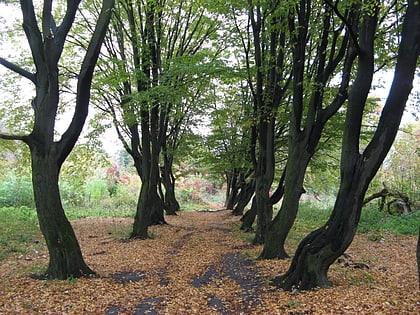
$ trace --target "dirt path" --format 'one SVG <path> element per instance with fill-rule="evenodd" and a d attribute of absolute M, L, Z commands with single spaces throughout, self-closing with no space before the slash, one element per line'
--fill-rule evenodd
<path fill-rule="evenodd" d="M 357 269 L 343 263 L 334 264 L 331 268 L 330 277 L 334 285 L 331 289 L 294 294 L 270 287 L 269 279 L 287 269 L 290 261 L 256 261 L 252 259 L 260 252 L 261 248 L 254 248 L 240 238 L 236 227 L 238 219 L 227 211 L 211 212 L 183 212 L 178 216 L 167 218 L 169 225 L 150 228 L 153 239 L 142 241 L 127 241 L 124 237 L 130 232 L 132 219 L 84 219 L 73 222 L 88 264 L 99 273 L 99 277 L 91 279 L 70 279 L 66 281 L 42 281 L 29 278 L 28 274 L 46 268 L 47 254 L 45 250 L 23 255 L 18 253 L 2 261 L 0 268 L 0 314 L 217 314 L 420 314 L 420 301 L 414 261 L 415 237 L 398 237 L 390 236 L 379 242 L 369 241 L 366 236 L 358 236 L 349 251 L 348 261 L 364 262 L 370 269 Z"/>
<path fill-rule="evenodd" d="M 245 259 L 241 253 L 245 246 L 232 238 L 231 227 L 232 217 L 225 212 L 202 212 L 200 213 L 190 213 L 187 220 L 178 221 L 170 230 L 177 236 L 168 240 L 169 244 L 164 253 L 165 259 L 150 272 L 158 278 L 157 282 L 162 288 L 164 297 L 148 297 L 139 302 L 134 312 L 136 314 L 142 314 L 147 312 L 156 314 L 163 308 L 174 306 L 178 312 L 195 312 L 202 311 L 204 299 L 208 312 L 215 311 L 221 314 L 242 313 L 250 313 L 259 303 L 263 283 L 257 276 L 256 266 L 251 260 Z M 131 273 L 125 274 L 118 273 L 111 276 L 118 282 L 126 282 Z M 111 306 L 105 314 L 117 314 L 121 306 Z M 145 277 L 150 273 L 144 272 Z M 143 277 L 138 277 L 139 281 Z"/>

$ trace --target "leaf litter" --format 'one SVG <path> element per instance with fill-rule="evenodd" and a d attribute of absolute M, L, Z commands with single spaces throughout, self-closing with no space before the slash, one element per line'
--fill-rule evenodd
<path fill-rule="evenodd" d="M 95 279 L 37 280 L 30 277 L 30 273 L 39 273 L 47 267 L 48 255 L 45 245 L 39 250 L 40 244 L 36 244 L 38 250 L 28 249 L 26 254 L 15 253 L 5 258 L 0 265 L 0 314 L 224 314 L 420 314 L 420 298 L 415 260 L 416 237 L 386 235 L 379 240 L 370 240 L 368 235 L 357 235 L 353 243 L 346 253 L 330 268 L 329 277 L 332 283 L 331 288 L 302 292 L 286 292 L 270 285 L 270 280 L 287 270 L 291 260 L 277 260 L 261 261 L 256 259 L 261 251 L 261 246 L 251 246 L 238 229 L 238 217 L 232 216 L 229 211 L 190 211 L 167 217 L 168 225 L 150 227 L 152 238 L 147 240 L 125 240 L 131 229 L 132 220 L 123 218 L 89 218 L 72 221 L 86 261 L 100 275 Z M 295 249 L 289 245 L 288 249 L 291 253 Z"/>

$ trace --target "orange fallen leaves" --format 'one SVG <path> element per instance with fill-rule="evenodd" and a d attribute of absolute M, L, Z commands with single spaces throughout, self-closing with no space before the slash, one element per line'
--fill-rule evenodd
<path fill-rule="evenodd" d="M 31 273 L 45 267 L 48 262 L 46 249 L 30 254 L 9 256 L 0 264 L 0 314 L 149 314 L 265 314 L 420 314 L 420 302 L 415 261 L 415 249 L 416 237 L 397 237 L 389 235 L 381 242 L 373 242 L 363 235 L 358 235 L 348 252 L 353 261 L 367 264 L 370 269 L 356 269 L 336 263 L 331 267 L 329 275 L 333 285 L 330 289 L 295 293 L 285 292 L 269 285 L 269 279 L 287 270 L 290 260 L 250 261 L 245 257 L 256 257 L 262 247 L 252 247 L 230 230 L 239 220 L 227 211 L 211 212 L 182 212 L 177 216 L 166 218 L 170 225 L 151 227 L 154 239 L 122 242 L 122 238 L 129 233 L 132 223 L 131 219 L 86 219 L 74 221 L 73 225 L 80 241 L 87 263 L 100 274 L 100 278 L 86 279 L 70 279 L 66 281 L 36 280 L 27 277 Z"/>

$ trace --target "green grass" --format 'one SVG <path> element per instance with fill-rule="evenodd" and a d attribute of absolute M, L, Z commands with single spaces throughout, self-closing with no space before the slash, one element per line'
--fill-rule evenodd
<path fill-rule="evenodd" d="M 379 211 L 377 207 L 373 206 L 368 206 L 363 208 L 361 218 L 358 229 L 358 232 L 363 233 L 373 233 L 388 232 L 397 235 L 417 235 L 419 230 L 420 222 L 420 210 L 414 211 L 410 213 L 401 215 L 392 215 L 384 211 Z"/>
<path fill-rule="evenodd" d="M 70 220 L 86 218 L 121 218 L 134 217 L 135 212 L 136 208 L 135 207 L 129 208 L 131 207 L 109 207 L 101 205 L 97 207 L 66 207 L 66 214 L 69 219 Z"/>
<path fill-rule="evenodd" d="M 12 253 L 20 253 L 24 254 L 41 246 L 40 242 L 44 243 L 39 229 L 38 222 L 35 210 L 28 207 L 0 207 L 0 261 Z M 418 210 L 408 214 L 397 216 L 383 211 L 379 211 L 374 205 L 363 208 L 362 214 L 358 229 L 359 233 L 369 234 L 369 239 L 375 241 L 382 238 L 383 233 L 390 233 L 398 235 L 417 235 L 420 223 L 420 211 Z M 313 201 L 302 202 L 294 225 L 289 235 L 287 242 L 292 247 L 296 247 L 298 244 L 307 233 L 321 226 L 328 220 L 333 204 L 331 200 Z M 135 208 L 126 205 L 124 206 L 115 207 L 108 205 L 88 208 L 76 207 L 66 207 L 66 214 L 70 220 L 91 217 L 133 217 Z M 205 209 L 209 208 L 204 205 L 198 205 L 188 204 L 182 206 L 183 211 Z M 239 230 L 239 223 L 237 227 L 237 232 L 243 238 L 252 243 L 254 233 L 244 233 Z M 124 229 L 124 233 L 128 232 Z"/>
<path fill-rule="evenodd" d="M 0 261 L 12 253 L 26 253 L 29 249 L 27 248 L 33 248 L 36 244 L 40 242 L 41 235 L 39 231 L 38 223 L 35 210 L 25 207 L 13 208 L 15 207 L 2 207 L 0 210 Z"/>

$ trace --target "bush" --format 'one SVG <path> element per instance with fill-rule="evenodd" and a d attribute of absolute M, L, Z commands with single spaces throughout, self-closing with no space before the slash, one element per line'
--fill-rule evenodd
<path fill-rule="evenodd" d="M 94 179 L 86 183 L 85 188 L 85 203 L 88 205 L 96 205 L 105 198 L 109 196 L 108 185 L 107 181 L 106 180 L 98 179 Z"/>
<path fill-rule="evenodd" d="M 0 207 L 34 207 L 34 201 L 32 183 L 30 176 L 26 176 L 18 174 L 14 171 L 9 171 L 5 176 L 0 184 Z"/>

